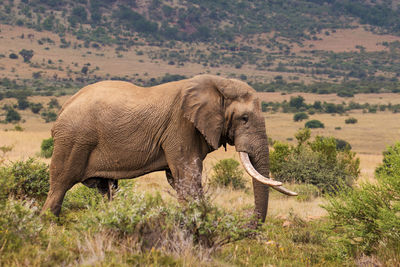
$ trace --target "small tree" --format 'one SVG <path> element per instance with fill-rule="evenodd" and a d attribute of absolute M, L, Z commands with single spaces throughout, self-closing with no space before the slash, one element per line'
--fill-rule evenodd
<path fill-rule="evenodd" d="M 60 106 L 56 98 L 52 98 L 49 102 L 48 104 L 48 108 L 50 109 L 54 108 L 58 108 L 56 109 L 60 108 Z"/>
<path fill-rule="evenodd" d="M 353 117 L 351 117 L 345 120 L 346 125 L 347 124 L 355 124 L 359 121 L 355 118 Z"/>
<path fill-rule="evenodd" d="M 81 73 L 85 75 L 87 74 L 88 70 L 88 66 L 83 66 L 81 70 Z"/>
<path fill-rule="evenodd" d="M 23 49 L 18 53 L 24 58 L 24 62 L 30 62 L 30 60 L 33 56 L 34 55 L 34 51 L 33 50 L 29 50 Z"/>
<path fill-rule="evenodd" d="M 41 144 L 41 156 L 45 157 L 46 158 L 50 158 L 52 155 L 54 147 L 54 142 L 52 137 L 43 140 Z"/>
<path fill-rule="evenodd" d="M 18 59 L 18 55 L 14 53 L 11 53 L 9 56 L 10 59 Z"/>
<path fill-rule="evenodd" d="M 5 118 L 6 122 L 12 123 L 10 122 L 17 122 L 21 120 L 21 117 L 19 113 L 15 110 L 13 108 L 9 108 L 6 115 L 6 120 Z"/>
<path fill-rule="evenodd" d="M 348 149 L 342 150 L 337 149 L 337 144 L 335 138 L 331 137 L 325 137 L 317 136 L 314 141 L 310 141 L 311 135 L 310 129 L 306 128 L 299 131 L 295 136 L 298 142 L 296 146 L 278 142 L 274 143 L 274 149 L 270 154 L 270 168 L 271 172 L 277 180 L 288 182 L 307 183 L 315 185 L 323 192 L 333 192 L 343 185 L 352 185 L 353 181 L 359 176 L 359 159 L 355 158 L 355 154 Z"/>
<path fill-rule="evenodd" d="M 293 120 L 296 122 L 304 120 L 309 118 L 309 116 L 304 112 L 297 112 L 299 113 L 295 113 L 293 117 Z"/>
<path fill-rule="evenodd" d="M 30 106 L 31 110 L 34 114 L 38 114 L 43 107 L 44 106 L 40 103 L 31 103 Z"/>
<path fill-rule="evenodd" d="M 20 110 L 24 110 L 29 107 L 29 103 L 26 98 L 18 98 L 18 109 Z"/>
<path fill-rule="evenodd" d="M 306 121 L 305 126 L 307 128 L 324 128 L 324 124 L 318 120 L 311 120 L 307 122 Z"/>
<path fill-rule="evenodd" d="M 243 171 L 239 169 L 239 164 L 236 160 L 232 159 L 223 159 L 216 164 L 213 168 L 213 174 L 209 183 L 213 186 L 222 187 L 231 187 L 234 189 L 245 189 L 245 181 L 243 175 Z"/>
<path fill-rule="evenodd" d="M 54 111 L 48 110 L 50 111 L 46 111 L 42 112 L 41 116 L 45 121 L 46 123 L 54 121 L 57 119 L 57 115 Z"/>

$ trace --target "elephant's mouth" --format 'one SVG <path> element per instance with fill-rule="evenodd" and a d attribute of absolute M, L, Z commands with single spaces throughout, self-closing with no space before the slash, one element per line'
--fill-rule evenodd
<path fill-rule="evenodd" d="M 249 155 L 245 152 L 239 152 L 239 156 L 243 166 L 248 174 L 255 179 L 264 184 L 265 184 L 282 193 L 290 196 L 294 196 L 298 195 L 297 193 L 289 190 L 283 187 L 281 182 L 273 180 L 273 179 L 265 177 L 258 172 L 253 166 L 250 160 Z"/>

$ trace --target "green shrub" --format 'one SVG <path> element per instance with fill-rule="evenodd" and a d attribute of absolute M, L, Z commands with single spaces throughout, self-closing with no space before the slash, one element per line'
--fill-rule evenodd
<path fill-rule="evenodd" d="M 41 150 L 40 154 L 42 157 L 49 158 L 51 157 L 53 152 L 54 146 L 54 141 L 52 137 L 43 140 L 41 144 Z"/>
<path fill-rule="evenodd" d="M 304 112 L 297 112 L 299 113 L 295 113 L 293 117 L 293 119 L 295 122 L 304 120 L 309 118 L 309 116 Z"/>
<path fill-rule="evenodd" d="M 10 122 L 17 122 L 21 120 L 21 116 L 20 115 L 17 111 L 12 108 L 9 108 L 7 111 L 6 116 L 6 120 L 5 118 L 6 122 L 12 123 Z"/>
<path fill-rule="evenodd" d="M 253 231 L 246 227 L 249 223 L 249 218 L 244 219 L 240 216 L 227 213 L 210 204 L 208 199 L 189 202 L 184 205 L 175 205 L 171 203 L 165 203 L 159 194 L 153 195 L 140 193 L 130 187 L 121 187 L 113 202 L 102 202 L 104 206 L 99 207 L 97 210 L 89 209 L 86 214 L 81 220 L 80 226 L 86 229 L 90 228 L 94 230 L 98 227 L 108 230 L 120 237 L 125 237 L 134 236 L 139 242 L 142 248 L 150 248 L 159 246 L 161 242 L 165 244 L 168 242 L 174 242 L 174 248 L 178 245 L 174 239 L 179 236 L 179 242 L 185 241 L 180 245 L 196 244 L 208 247 L 216 247 L 248 236 Z"/>
<path fill-rule="evenodd" d="M 355 124 L 359 121 L 355 118 L 353 117 L 351 117 L 345 120 L 346 125 L 347 124 Z"/>
<path fill-rule="evenodd" d="M 57 119 L 57 115 L 54 111 L 48 110 L 49 111 L 45 111 L 41 113 L 41 117 L 45 120 L 46 123 L 54 121 Z"/>
<path fill-rule="evenodd" d="M 30 106 L 31 110 L 34 114 L 38 114 L 43 107 L 44 106 L 40 103 L 30 103 Z"/>
<path fill-rule="evenodd" d="M 23 247 L 28 243 L 35 243 L 40 239 L 44 237 L 43 226 L 40 218 L 37 214 L 38 210 L 31 202 L 22 202 L 11 199 L 0 205 L 0 240 L 2 253 L 11 252 L 9 253 L 15 252 L 14 253 Z"/>
<path fill-rule="evenodd" d="M 393 145 L 388 147 L 387 147 L 386 151 L 383 152 L 383 162 L 376 168 L 375 173 L 378 178 L 386 176 L 391 176 L 396 175 L 400 173 L 400 142 L 398 142 Z"/>
<path fill-rule="evenodd" d="M 21 132 L 24 131 L 24 128 L 18 124 L 14 126 L 14 130 L 17 131 Z"/>
<path fill-rule="evenodd" d="M 311 120 L 307 122 L 306 121 L 305 126 L 307 128 L 324 128 L 324 124 L 318 120 Z"/>
<path fill-rule="evenodd" d="M 27 99 L 25 98 L 18 98 L 17 103 L 18 109 L 20 110 L 24 110 L 29 107 L 29 103 Z"/>
<path fill-rule="evenodd" d="M 213 166 L 213 174 L 209 183 L 213 186 L 220 187 L 231 187 L 234 189 L 245 189 L 245 181 L 243 175 L 243 171 L 239 169 L 239 162 L 233 159 L 223 159 Z"/>
<path fill-rule="evenodd" d="M 36 199 L 40 201 L 44 200 L 47 195 L 49 188 L 49 174 L 47 165 L 33 158 L 31 158 L 25 161 L 18 161 L 14 162 L 7 166 L 1 166 L 0 169 L 1 177 L 0 175 L 1 184 L 7 184 L 8 189 L 4 192 L 2 189 L 4 196 L 2 197 L 8 197 L 11 195 L 19 199 L 32 198 Z"/>
<path fill-rule="evenodd" d="M 352 146 L 346 141 L 342 139 L 335 138 L 336 146 L 337 150 L 351 150 L 352 148 Z"/>
<path fill-rule="evenodd" d="M 400 216 L 400 170 L 399 166 L 400 158 L 398 151 L 400 143 L 396 143 L 394 146 L 389 148 L 384 154 L 383 164 L 376 169 L 378 183 L 366 183 L 357 188 L 344 190 L 335 197 L 328 198 L 328 204 L 324 206 L 328 213 L 336 232 L 340 235 L 340 239 L 347 249 L 347 253 L 354 255 L 362 253 L 367 254 L 375 253 L 379 250 L 381 255 L 397 255 L 397 260 L 400 260 Z"/>
<path fill-rule="evenodd" d="M 67 192 L 65 198 L 63 202 L 63 209 L 70 210 L 76 210 L 83 209 L 96 208 L 100 204 L 103 199 L 103 197 L 96 188 L 90 188 L 86 186 L 81 185 L 75 187 Z"/>
<path fill-rule="evenodd" d="M 274 143 L 274 149 L 270 154 L 270 168 L 271 172 L 277 180 L 287 182 L 312 184 L 316 186 L 323 192 L 333 192 L 339 188 L 344 184 L 350 186 L 359 174 L 359 159 L 355 157 L 355 154 L 348 149 L 338 151 L 335 138 L 331 137 L 325 137 L 317 136 L 314 141 L 309 141 L 311 135 L 309 129 L 306 128 L 297 132 L 296 137 L 298 143 L 296 146 L 278 142 Z"/>

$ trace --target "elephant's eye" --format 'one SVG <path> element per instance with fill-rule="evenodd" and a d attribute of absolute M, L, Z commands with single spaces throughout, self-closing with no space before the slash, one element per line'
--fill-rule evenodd
<path fill-rule="evenodd" d="M 242 116 L 241 119 L 244 123 L 247 123 L 249 118 L 248 119 L 248 115 L 246 114 Z"/>

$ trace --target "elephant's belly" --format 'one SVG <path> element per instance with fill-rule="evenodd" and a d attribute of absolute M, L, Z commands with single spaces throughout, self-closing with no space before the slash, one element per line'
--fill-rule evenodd
<path fill-rule="evenodd" d="M 140 152 L 122 153 L 125 151 L 119 151 L 111 153 L 100 153 L 100 151 L 93 151 L 90 156 L 84 179 L 92 177 L 98 177 L 118 179 L 133 178 L 152 172 L 168 169 L 168 165 L 163 152 L 161 152 L 150 156 L 146 153 Z"/>

